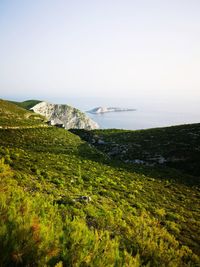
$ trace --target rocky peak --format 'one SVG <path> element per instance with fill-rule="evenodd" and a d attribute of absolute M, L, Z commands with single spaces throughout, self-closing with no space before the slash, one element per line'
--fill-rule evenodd
<path fill-rule="evenodd" d="M 50 123 L 51 125 L 55 125 L 54 121 L 58 121 L 64 125 L 65 129 L 71 129 L 69 128 L 80 129 L 85 129 L 90 130 L 99 128 L 98 124 L 91 119 L 84 113 L 77 109 L 68 105 L 58 104 L 54 104 L 46 102 L 45 103 L 44 101 L 37 104 L 33 107 L 32 106 L 31 110 L 41 115 L 45 116 Z"/>

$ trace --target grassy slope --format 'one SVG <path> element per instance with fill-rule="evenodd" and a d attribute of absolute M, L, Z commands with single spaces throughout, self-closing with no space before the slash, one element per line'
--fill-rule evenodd
<path fill-rule="evenodd" d="M 22 102 L 10 101 L 10 102 L 18 106 L 28 110 L 37 104 L 41 102 L 40 100 L 27 100 Z"/>
<path fill-rule="evenodd" d="M 135 131 L 119 130 L 96 130 L 89 132 L 82 130 L 72 130 L 76 133 L 89 142 L 93 142 L 96 147 L 102 151 L 108 154 L 113 158 L 123 160 L 121 161 L 133 162 L 136 160 L 140 160 L 148 164 L 158 164 L 160 159 L 167 160 L 161 165 L 176 168 L 187 173 L 190 173 L 199 177 L 200 175 L 200 124 L 193 124 L 189 125 L 185 125 L 162 128 Z M 98 140 L 104 141 L 104 144 L 98 144 Z"/>
<path fill-rule="evenodd" d="M 8 101 L 2 100 L 0 100 L 0 126 L 4 127 L 9 126 L 7 127 L 12 127 L 25 126 L 23 127 L 30 126 L 35 126 L 44 125 L 44 121 L 45 121 L 44 117 L 34 113 L 30 111 L 25 110 L 25 109 L 18 106 Z"/>
<path fill-rule="evenodd" d="M 6 160 L 0 163 L 0 188 L 2 193 L 1 210 L 0 238 L 2 243 L 0 266 L 10 266 L 14 263 L 23 266 L 38 259 L 35 266 L 46 266 L 47 258 L 50 266 L 55 266 L 57 261 L 67 266 L 144 266 L 148 262 L 153 266 L 198 266 L 199 260 L 194 254 L 199 254 L 200 232 L 199 208 L 200 192 L 197 186 L 188 186 L 184 184 L 173 182 L 173 177 L 192 179 L 193 177 L 171 170 L 156 170 L 152 171 L 152 167 L 137 167 L 110 160 L 101 152 L 92 147 L 73 134 L 62 129 L 50 128 L 36 128 L 34 129 L 0 129 L 0 156 Z M 80 196 L 90 196 L 92 201 L 87 204 L 76 199 Z M 7 235 L 3 235 L 6 226 L 10 225 L 7 229 Z M 29 234 L 28 242 L 25 238 L 27 230 Z M 9 250 L 6 244 L 5 240 L 9 241 Z M 190 247 L 193 253 L 187 248 L 182 245 Z M 23 242 L 29 244 L 24 247 Z M 13 224 L 15 228 L 9 228 Z M 66 229 L 70 229 L 69 234 Z M 18 226 L 17 222 L 21 222 Z"/>

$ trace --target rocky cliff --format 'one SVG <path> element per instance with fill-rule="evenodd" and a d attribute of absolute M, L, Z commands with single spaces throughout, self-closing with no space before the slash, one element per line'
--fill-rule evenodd
<path fill-rule="evenodd" d="M 98 124 L 89 118 L 89 117 L 79 110 L 75 108 L 68 105 L 58 104 L 53 104 L 45 102 L 41 102 L 30 109 L 33 111 L 41 115 L 45 116 L 52 126 L 58 123 L 63 125 L 66 129 L 74 128 L 75 129 L 86 129 L 88 130 L 95 129 L 99 128 Z"/>

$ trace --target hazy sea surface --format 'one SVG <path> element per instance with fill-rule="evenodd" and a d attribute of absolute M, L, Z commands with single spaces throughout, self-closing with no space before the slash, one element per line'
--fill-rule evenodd
<path fill-rule="evenodd" d="M 110 107 L 135 108 L 137 111 L 127 112 L 116 112 L 100 114 L 96 114 L 85 113 L 99 124 L 100 128 L 107 129 L 107 128 L 130 129 L 136 130 L 137 129 L 143 129 L 176 125 L 194 123 L 200 123 L 200 104 L 199 97 L 190 96 L 184 97 L 181 95 L 177 96 L 173 95 L 165 97 L 160 96 L 156 97 L 151 95 L 136 96 L 131 98 L 120 98 L 116 96 L 111 98 L 103 97 L 67 97 L 47 98 L 41 97 L 40 99 L 55 103 L 67 104 L 77 108 L 84 112 L 100 106 Z M 27 99 L 17 99 L 21 101 Z"/>
<path fill-rule="evenodd" d="M 95 114 L 87 113 L 87 115 L 99 124 L 100 128 L 105 129 L 111 128 L 124 129 L 136 130 L 137 129 L 146 129 L 150 128 L 176 125 L 194 123 L 200 123 L 200 107 L 198 99 L 180 99 L 177 102 L 175 98 L 167 99 L 157 99 L 153 98 L 145 99 L 136 99 L 94 98 L 83 98 L 77 99 L 78 98 L 69 100 L 69 104 L 74 106 L 85 112 L 99 106 L 113 107 L 130 108 L 135 108 L 137 111 L 121 112 L 114 112 L 99 114 Z"/>
<path fill-rule="evenodd" d="M 146 129 L 151 128 L 168 126 L 175 125 L 191 123 L 196 123 L 200 122 L 200 116 L 195 116 L 187 114 L 181 113 L 156 111 L 152 111 L 136 110 L 138 111 L 126 112 L 117 112 L 100 114 L 94 115 L 96 114 L 88 114 L 91 118 L 99 124 L 100 128 L 107 129 L 107 128 L 130 129 L 134 130 L 139 129 Z"/>

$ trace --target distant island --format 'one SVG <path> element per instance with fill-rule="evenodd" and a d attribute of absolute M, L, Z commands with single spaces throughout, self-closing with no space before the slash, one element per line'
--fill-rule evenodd
<path fill-rule="evenodd" d="M 136 109 L 125 108 L 115 107 L 97 107 L 95 108 L 86 112 L 94 114 L 99 114 L 111 112 L 123 112 L 132 111 L 136 111 Z"/>

